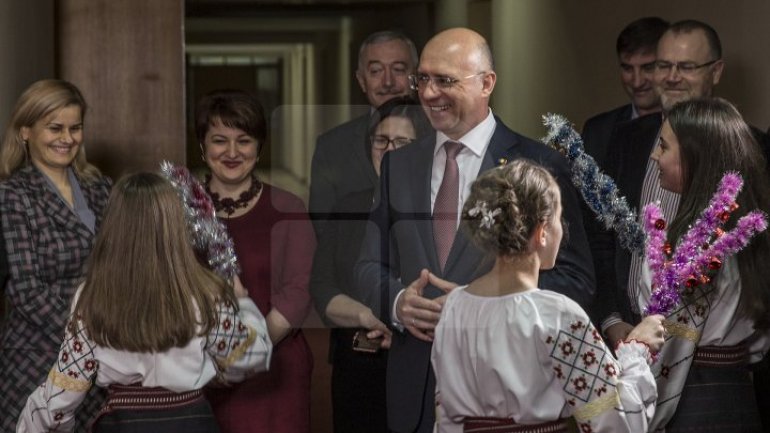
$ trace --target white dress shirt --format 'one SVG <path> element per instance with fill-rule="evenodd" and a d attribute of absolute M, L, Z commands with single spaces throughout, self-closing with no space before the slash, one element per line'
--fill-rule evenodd
<path fill-rule="evenodd" d="M 432 211 L 443 178 L 446 161 L 446 152 L 442 149 L 445 141 L 456 141 L 462 143 L 463 147 L 456 158 L 459 171 L 459 176 L 457 226 L 459 225 L 463 205 L 470 192 L 470 187 L 478 176 L 487 149 L 496 126 L 496 121 L 490 109 L 485 119 L 457 140 L 452 140 L 444 133 L 437 131 L 433 160 L 431 179 L 431 209 Z M 392 323 L 398 330 L 403 330 L 403 323 L 399 320 L 396 307 L 405 289 L 402 289 L 396 296 L 392 306 Z"/>

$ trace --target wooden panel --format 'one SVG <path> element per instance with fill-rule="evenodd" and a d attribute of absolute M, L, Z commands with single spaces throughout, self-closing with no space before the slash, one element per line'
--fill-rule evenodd
<path fill-rule="evenodd" d="M 54 77 L 54 0 L 34 0 L 21 2 L 15 1 L 0 1 L 0 60 L 0 118 L 0 131 L 3 133 L 17 99 L 26 88 L 36 80 Z"/>
<path fill-rule="evenodd" d="M 76 84 L 82 91 L 90 107 L 86 120 L 86 142 L 89 160 L 113 178 L 130 171 L 143 170 L 155 170 L 162 159 L 185 164 L 183 0 L 58 0 L 57 5 L 58 66 L 59 76 Z"/>

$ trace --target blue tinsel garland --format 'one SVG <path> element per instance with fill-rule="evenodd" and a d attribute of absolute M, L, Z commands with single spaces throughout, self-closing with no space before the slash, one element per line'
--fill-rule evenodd
<path fill-rule="evenodd" d="M 636 212 L 630 209 L 624 196 L 619 195 L 618 189 L 613 179 L 602 172 L 593 158 L 584 151 L 582 138 L 575 130 L 564 116 L 549 113 L 543 116 L 543 123 L 548 129 L 548 134 L 542 141 L 555 148 L 565 155 L 568 160 L 571 171 L 573 184 L 578 188 L 587 204 L 607 229 L 612 229 L 617 233 L 621 246 L 632 252 L 638 252 L 643 254 L 645 235 L 642 226 L 638 221 Z"/>

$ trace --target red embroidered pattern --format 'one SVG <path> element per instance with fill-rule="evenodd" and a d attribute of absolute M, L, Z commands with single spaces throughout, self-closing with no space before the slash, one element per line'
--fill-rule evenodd
<path fill-rule="evenodd" d="M 567 400 L 573 405 L 577 405 L 578 401 L 586 403 L 593 399 L 614 391 L 617 378 L 619 371 L 619 367 L 602 340 L 598 332 L 590 322 L 578 319 L 564 326 L 554 335 L 545 335 L 545 341 L 551 349 L 550 355 L 554 362 L 553 370 L 555 376 L 562 384 L 565 393 L 573 398 Z"/>
<path fill-rule="evenodd" d="M 562 353 L 565 357 L 570 355 L 575 352 L 570 341 L 565 341 L 561 346 Z"/>
<path fill-rule="evenodd" d="M 585 367 L 589 367 L 593 365 L 593 364 L 597 362 L 596 356 L 593 350 L 589 350 L 589 351 L 584 353 L 581 357 L 583 361 Z"/>
<path fill-rule="evenodd" d="M 572 382 L 576 390 L 580 392 L 584 391 L 588 388 L 588 384 L 586 379 L 584 375 L 573 380 Z"/>
<path fill-rule="evenodd" d="M 82 323 L 78 321 L 67 326 L 64 340 L 61 346 L 60 351 L 59 360 L 54 368 L 59 373 L 80 381 L 90 381 L 95 374 L 98 368 L 98 362 L 95 360 L 93 352 L 94 346 L 90 341 L 83 327 Z"/>
<path fill-rule="evenodd" d="M 227 358 L 245 342 L 249 339 L 250 328 L 242 322 L 233 306 L 225 304 L 220 304 L 218 312 L 220 318 L 218 327 L 210 331 L 208 337 L 209 343 L 206 348 L 208 350 L 216 349 L 216 356 L 218 359 L 218 363 Z"/>
<path fill-rule="evenodd" d="M 603 365 L 603 369 L 604 367 L 605 375 L 608 377 L 616 377 L 618 372 L 616 367 L 614 364 L 608 363 Z"/>

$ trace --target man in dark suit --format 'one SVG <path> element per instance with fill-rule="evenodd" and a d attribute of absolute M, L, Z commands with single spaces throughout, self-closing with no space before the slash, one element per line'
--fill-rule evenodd
<path fill-rule="evenodd" d="M 432 337 L 447 292 L 458 284 L 466 284 L 490 269 L 492 263 L 458 230 L 459 211 L 473 181 L 480 172 L 518 158 L 526 158 L 547 166 L 557 179 L 562 192 L 564 216 L 570 227 L 570 235 L 559 254 L 555 269 L 541 273 L 540 287 L 568 295 L 585 307 L 591 302 L 594 289 L 593 272 L 576 193 L 569 180 L 569 172 L 563 157 L 548 147 L 511 131 L 491 112 L 488 103 L 496 81 L 491 53 L 485 39 L 469 29 L 457 28 L 441 32 L 429 41 L 422 54 L 417 74 L 411 79 L 436 134 L 387 154 L 383 160 L 379 190 L 356 271 L 356 285 L 369 289 L 373 301 L 385 293 L 391 316 L 386 318 L 395 328 L 387 368 L 388 427 L 395 432 L 431 432 L 433 426 L 435 381 L 430 363 Z M 443 191 L 453 182 L 455 192 L 448 194 Z M 453 203 L 446 207 L 447 196 Z"/>
<path fill-rule="evenodd" d="M 592 117 L 585 122 L 582 135 L 586 152 L 595 158 L 600 166 L 604 167 L 607 152 L 613 130 L 619 123 L 652 113 L 660 111 L 660 100 L 653 88 L 652 81 L 656 57 L 656 49 L 659 38 L 668 27 L 668 23 L 659 17 L 644 17 L 631 22 L 619 34 L 616 43 L 616 52 L 619 60 L 621 84 L 630 99 L 630 103 Z"/>
<path fill-rule="evenodd" d="M 366 137 L 370 121 L 370 112 L 334 128 L 318 137 L 312 161 L 309 206 L 317 236 L 319 236 L 324 223 L 336 202 L 341 198 L 352 192 L 374 189 L 378 183 L 378 178 L 371 161 Z M 359 50 L 356 78 L 372 109 L 376 108 L 391 98 L 411 93 L 408 81 L 409 74 L 413 73 L 417 63 L 417 51 L 413 42 L 402 33 L 394 31 L 381 31 L 369 35 L 362 43 Z"/>

